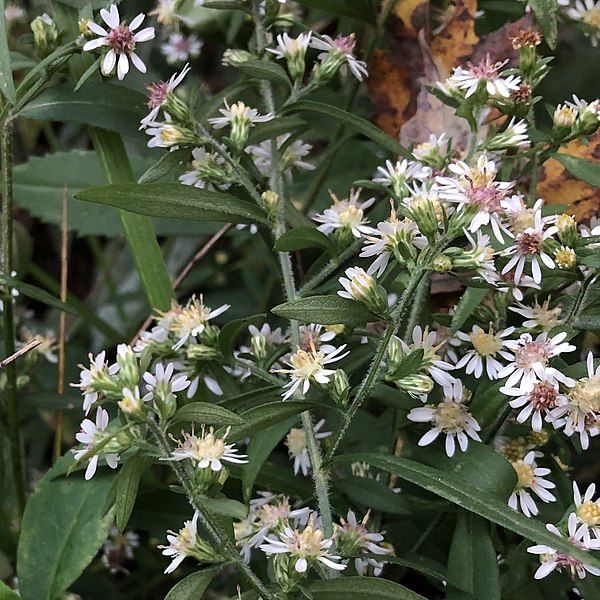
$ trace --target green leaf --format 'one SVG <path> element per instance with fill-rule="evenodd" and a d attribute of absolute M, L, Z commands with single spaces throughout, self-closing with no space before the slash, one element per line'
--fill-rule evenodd
<path fill-rule="evenodd" d="M 457 332 L 471 315 L 475 309 L 484 299 L 488 294 L 490 290 L 485 288 L 467 288 L 461 297 L 456 307 L 451 326 L 451 333 L 453 334 Z"/>
<path fill-rule="evenodd" d="M 240 72 L 249 77 L 263 80 L 267 80 L 276 83 L 282 83 L 289 87 L 291 86 L 290 82 L 284 69 L 279 65 L 273 62 L 267 60 L 251 59 L 235 66 Z"/>
<path fill-rule="evenodd" d="M 5 18 L 5 4 L 4 0 L 0 0 L 0 91 L 10 104 L 14 105 L 16 101 L 16 93 L 12 73 L 10 56 L 8 42 L 8 33 Z"/>
<path fill-rule="evenodd" d="M 424 352 L 422 348 L 418 348 L 404 357 L 394 372 L 395 376 L 398 380 L 407 377 L 417 371 L 418 371 L 423 363 Z"/>
<path fill-rule="evenodd" d="M 0 582 L 0 600 L 20 600 L 21 596 L 20 596 L 1 581 Z"/>
<path fill-rule="evenodd" d="M 388 580 L 372 577 L 340 577 L 340 578 L 317 581 L 308 586 L 311 598 L 315 600 L 368 600 L 425 600 L 425 598 L 397 583 Z"/>
<path fill-rule="evenodd" d="M 150 306 L 162 310 L 166 310 L 170 308 L 173 295 L 171 280 L 160 248 L 151 221 L 143 216 L 136 214 L 131 214 L 129 205 L 121 206 L 120 216 L 131 251 Z M 120 136 L 100 129 L 90 128 L 90 133 L 96 152 L 105 172 L 107 178 L 111 184 L 128 185 L 122 182 L 133 181 L 134 177 L 122 140 Z"/>
<path fill-rule="evenodd" d="M 31 68 L 36 65 L 36 61 L 29 57 L 22 54 L 18 52 L 11 51 L 9 52 L 10 58 L 11 66 L 14 71 Z"/>
<path fill-rule="evenodd" d="M 117 475 L 116 482 L 115 521 L 119 530 L 123 532 L 127 525 L 134 507 L 141 478 L 149 463 L 141 454 L 135 454 L 127 460 Z"/>
<path fill-rule="evenodd" d="M 337 480 L 337 486 L 353 503 L 358 503 L 365 507 L 390 514 L 403 515 L 410 514 L 411 510 L 407 505 L 402 495 L 396 493 L 383 483 L 372 478 L 354 477 L 350 477 Z"/>
<path fill-rule="evenodd" d="M 338 324 L 358 324 L 382 320 L 367 309 L 359 302 L 351 299 L 341 297 L 337 295 L 328 295 L 326 296 L 311 296 L 298 299 L 278 305 L 271 310 L 273 314 L 289 319 L 296 319 L 300 321 L 325 325 Z"/>
<path fill-rule="evenodd" d="M 192 573 L 176 584 L 169 592 L 164 600 L 198 600 L 203 597 L 206 590 L 215 576 L 220 570 L 220 565 Z"/>
<path fill-rule="evenodd" d="M 365 0 L 298 0 L 301 4 L 336 14 L 351 17 L 362 22 L 374 23 L 375 19 L 371 5 Z"/>
<path fill-rule="evenodd" d="M 507 504 L 488 492 L 484 491 L 453 473 L 449 473 L 408 459 L 371 453 L 337 455 L 336 460 L 350 463 L 358 461 L 365 462 L 394 474 L 439 496 L 458 506 L 467 510 L 539 544 L 545 544 L 586 563 L 600 568 L 600 560 L 593 555 L 574 547 L 566 538 L 557 536 L 548 531 L 543 524 L 509 508 Z"/>
<path fill-rule="evenodd" d="M 217 498 L 201 497 L 197 498 L 198 503 L 206 510 L 217 515 L 235 518 L 236 519 L 245 519 L 248 514 L 248 506 L 236 500 L 226 498 L 223 496 Z"/>
<path fill-rule="evenodd" d="M 21 293 L 26 296 L 49 306 L 70 314 L 79 315 L 79 312 L 72 304 L 63 302 L 48 292 L 34 285 L 26 283 L 4 275 L 0 273 L 0 282 L 8 285 L 16 289 Z"/>
<path fill-rule="evenodd" d="M 104 514 L 104 507 L 114 480 L 113 474 L 98 473 L 92 480 L 86 481 L 79 476 L 51 478 L 55 475 L 51 470 L 38 485 L 28 501 L 23 518 L 17 561 L 20 594 L 23 600 L 53 600 L 61 595 L 81 574 L 94 557 L 105 539 L 113 517 L 112 511 Z"/>
<path fill-rule="evenodd" d="M 194 402 L 184 405 L 178 409 L 173 418 L 173 422 L 193 422 L 207 425 L 224 426 L 243 424 L 244 421 L 242 417 L 218 405 L 204 402 Z"/>
<path fill-rule="evenodd" d="M 312 403 L 305 401 L 280 401 L 261 405 L 247 410 L 239 416 L 244 420 L 244 425 L 232 427 L 227 439 L 230 441 L 235 441 L 247 437 L 251 437 L 259 431 L 275 424 L 290 417 L 298 414 L 313 407 Z M 220 434 L 224 431 L 220 429 Z"/>
<path fill-rule="evenodd" d="M 189 160 L 190 156 L 190 151 L 187 149 L 178 149 L 173 151 L 165 153 L 157 162 L 144 172 L 137 182 L 141 184 L 154 182 L 166 176 L 174 169 Z"/>
<path fill-rule="evenodd" d="M 215 221 L 233 223 L 268 223 L 263 211 L 254 205 L 228 194 L 182 185 L 178 183 L 156 183 L 148 184 L 125 183 L 114 185 L 108 185 L 85 189 L 75 194 L 75 199 L 113 206 L 143 215 L 202 221 Z"/>
<path fill-rule="evenodd" d="M 145 134 L 139 131 L 139 122 L 143 116 L 146 99 L 144 95 L 129 88 L 108 83 L 89 82 L 76 91 L 68 84 L 49 88 L 23 107 L 20 112 L 21 116 L 38 120 L 55 121 L 62 121 L 92 126 L 115 132 L 128 137 L 145 138 Z"/>
<path fill-rule="evenodd" d="M 382 146 L 392 152 L 406 158 L 412 158 L 412 154 L 403 146 L 374 125 L 364 119 L 353 114 L 328 104 L 305 100 L 292 104 L 285 110 L 305 111 L 318 113 L 342 122 L 354 130 L 364 135 Z"/>
<path fill-rule="evenodd" d="M 426 557 L 420 556 L 409 557 L 405 556 L 386 555 L 367 553 L 360 554 L 355 557 L 361 557 L 366 559 L 370 558 L 381 562 L 400 565 L 416 571 L 441 582 L 446 582 L 448 577 L 444 567 L 433 560 Z"/>
<path fill-rule="evenodd" d="M 557 4 L 555 0 L 529 0 L 529 4 L 534 14 L 536 22 L 549 47 L 553 50 L 556 46 L 557 38 Z"/>
<path fill-rule="evenodd" d="M 291 116 L 280 116 L 264 123 L 259 123 L 253 127 L 245 145 L 257 144 L 265 140 L 289 133 L 294 133 L 308 126 L 306 122 L 295 115 Z"/>
<path fill-rule="evenodd" d="M 458 515 L 448 559 L 448 581 L 447 600 L 500 600 L 501 596 L 500 591 L 499 570 L 495 550 L 490 535 L 490 525 L 483 519 L 474 514 L 461 511 Z"/>
<path fill-rule="evenodd" d="M 564 166 L 563 167 L 571 173 L 577 178 L 595 187 L 600 187 L 600 164 L 596 161 L 592 161 L 585 159 L 561 153 L 556 153 L 551 156 Z M 588 239 L 584 239 L 585 243 L 589 243 Z"/>
<path fill-rule="evenodd" d="M 103 57 L 98 57 L 98 59 L 91 64 L 80 77 L 73 91 L 76 92 L 83 86 L 83 84 L 87 81 L 95 74 L 99 72 L 100 63 Z"/>
<path fill-rule="evenodd" d="M 258 319 L 264 319 L 266 313 L 263 313 L 249 317 L 232 320 L 224 325 L 219 333 L 218 340 L 220 350 L 224 356 L 231 356 L 234 348 L 235 342 L 242 329 L 249 325 Z"/>
<path fill-rule="evenodd" d="M 296 227 L 282 234 L 276 241 L 274 247 L 276 251 L 289 252 L 314 247 L 321 247 L 333 254 L 336 252 L 335 246 L 331 240 L 324 234 L 314 227 Z"/>
<path fill-rule="evenodd" d="M 273 450 L 280 442 L 293 426 L 297 419 L 295 416 L 288 419 L 261 431 L 251 438 L 247 448 L 248 462 L 242 471 L 242 486 L 245 500 L 247 501 L 251 498 L 252 490 L 257 476 L 266 460 Z"/>

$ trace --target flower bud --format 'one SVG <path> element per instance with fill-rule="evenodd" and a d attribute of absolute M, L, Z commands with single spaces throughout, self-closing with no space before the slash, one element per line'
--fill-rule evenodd
<path fill-rule="evenodd" d="M 252 336 L 250 343 L 252 347 L 253 352 L 257 359 L 262 359 L 266 358 L 267 354 L 267 339 L 265 335 L 258 335 Z"/>
<path fill-rule="evenodd" d="M 577 263 L 577 257 L 575 251 L 571 248 L 564 245 L 554 251 L 554 259 L 558 268 L 563 270 L 567 270 L 571 269 L 575 267 Z"/>
<path fill-rule="evenodd" d="M 437 272 L 442 273 L 449 272 L 452 268 L 452 260 L 447 256 L 443 254 L 439 254 L 434 260 L 432 266 L 433 270 Z"/>
<path fill-rule="evenodd" d="M 224 53 L 222 59 L 222 64 L 228 66 L 238 66 L 254 58 L 255 58 L 251 53 L 244 50 L 228 49 Z"/>
<path fill-rule="evenodd" d="M 580 109 L 579 116 L 576 124 L 578 133 L 581 135 L 589 135 L 595 132 L 598 128 L 600 124 L 600 100 L 595 100 L 589 103 L 585 108 Z"/>
<path fill-rule="evenodd" d="M 35 47 L 37 52 L 40 57 L 44 58 L 53 52 L 58 47 L 58 30 L 54 21 L 48 14 L 44 13 L 43 15 L 37 17 L 32 21 L 30 26 L 33 33 Z"/>
<path fill-rule="evenodd" d="M 186 354 L 187 358 L 191 360 L 206 362 L 217 359 L 221 357 L 221 353 L 219 349 L 205 344 L 195 344 L 188 347 Z"/>
<path fill-rule="evenodd" d="M 578 241 L 579 235 L 575 218 L 571 215 L 564 213 L 557 217 L 556 222 L 556 226 L 558 229 L 558 237 L 561 243 L 570 247 L 574 247 Z"/>
<path fill-rule="evenodd" d="M 564 134 L 571 129 L 577 117 L 577 109 L 564 105 L 558 105 L 555 110 L 553 116 L 553 127 L 556 132 Z"/>
<path fill-rule="evenodd" d="M 337 369 L 334 373 L 327 385 L 327 388 L 333 399 L 339 406 L 345 406 L 348 400 L 350 388 L 347 374 L 341 369 Z"/>
<path fill-rule="evenodd" d="M 377 285 L 375 278 L 365 272 L 362 268 L 356 267 L 352 267 L 345 270 L 346 277 L 339 278 L 339 281 L 345 290 L 337 292 L 341 297 L 353 299 L 363 303 L 371 311 L 379 315 L 386 314 L 388 310 L 387 301 L 387 296 L 381 287 Z"/>
<path fill-rule="evenodd" d="M 394 382 L 397 387 L 412 396 L 417 397 L 429 394 L 432 391 L 434 384 L 433 380 L 429 376 L 425 374 L 416 373 L 403 378 Z"/>
<path fill-rule="evenodd" d="M 133 389 L 137 384 L 140 377 L 138 361 L 131 347 L 125 344 L 120 344 L 117 348 L 117 363 L 119 366 L 119 379 L 123 386 L 123 387 Z"/>
<path fill-rule="evenodd" d="M 126 414 L 136 417 L 144 417 L 143 402 L 140 396 L 139 388 L 136 385 L 132 392 L 129 388 L 123 388 L 123 397 L 118 403 L 119 408 Z"/>
<path fill-rule="evenodd" d="M 284 592 L 289 592 L 306 574 L 298 572 L 294 567 L 296 560 L 296 558 L 291 555 L 282 553 L 274 555 L 273 563 L 275 579 Z"/>

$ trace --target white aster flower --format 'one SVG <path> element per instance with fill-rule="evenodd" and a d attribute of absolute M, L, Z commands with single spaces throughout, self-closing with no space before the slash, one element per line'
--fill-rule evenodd
<path fill-rule="evenodd" d="M 445 390 L 444 400 L 438 404 L 414 408 L 408 414 L 408 419 L 414 422 L 431 423 L 432 428 L 422 436 L 418 443 L 419 447 L 433 443 L 442 432 L 446 436 L 445 445 L 446 454 L 451 457 L 455 454 L 456 441 L 463 452 L 467 450 L 469 437 L 477 441 L 481 441 L 477 432 L 481 430 L 477 422 L 469 413 L 468 409 L 463 402 L 464 391 L 460 380 L 455 379 L 451 388 Z"/>
<path fill-rule="evenodd" d="M 593 499 L 596 492 L 596 486 L 593 482 L 588 486 L 584 494 L 582 495 L 576 482 L 573 480 L 573 490 L 575 509 L 575 513 L 580 522 L 585 523 L 598 539 L 600 532 L 600 498 Z"/>
<path fill-rule="evenodd" d="M 129 71 L 129 61 L 130 59 L 136 68 L 144 74 L 147 67 L 134 51 L 138 43 L 154 39 L 155 32 L 153 27 L 148 27 L 134 34 L 134 32 L 141 24 L 145 17 L 142 12 L 134 18 L 130 25 L 121 22 L 117 6 L 113 4 L 109 9 L 100 9 L 100 16 L 109 28 L 110 33 L 92 21 L 88 22 L 88 28 L 100 37 L 86 43 L 83 47 L 83 51 L 90 51 L 107 45 L 109 49 L 102 62 L 101 70 L 104 75 L 109 75 L 117 64 L 117 79 L 122 80 Z"/>
<path fill-rule="evenodd" d="M 175 364 L 171 362 L 165 366 L 161 363 L 156 363 L 154 370 L 154 374 L 146 371 L 143 375 L 143 379 L 146 383 L 146 388 L 148 393 L 144 399 L 151 399 L 157 396 L 164 398 L 172 394 L 175 394 L 189 387 L 190 381 L 184 373 L 179 373 L 174 375 Z"/>
<path fill-rule="evenodd" d="M 4 9 L 4 15 L 7 26 L 13 23 L 21 21 L 25 18 L 26 14 L 25 10 L 18 6 L 11 4 L 7 4 Z"/>
<path fill-rule="evenodd" d="M 140 129 L 147 127 L 150 123 L 155 122 L 159 114 L 160 110 L 166 103 L 168 97 L 183 80 L 191 69 L 187 63 L 179 74 L 175 73 L 166 81 L 151 84 L 147 86 L 149 93 L 147 105 L 150 110 L 149 114 L 141 120 L 141 125 Z"/>
<path fill-rule="evenodd" d="M 331 353 L 336 349 L 336 347 L 328 343 L 336 337 L 336 331 L 326 328 L 320 324 L 299 325 L 300 343 L 300 348 L 308 352 L 314 347 L 316 349 L 327 354 Z"/>
<path fill-rule="evenodd" d="M 366 63 L 357 59 L 354 55 L 356 42 L 354 34 L 346 36 L 340 34 L 334 39 L 327 35 L 322 35 L 319 37 L 313 36 L 309 46 L 323 51 L 318 55 L 318 59 L 322 61 L 322 64 L 329 59 L 339 62 L 343 65 L 347 65 L 353 75 L 360 81 L 368 75 Z"/>
<path fill-rule="evenodd" d="M 405 356 L 418 349 L 423 349 L 424 353 L 422 364 L 422 368 L 428 371 L 435 382 L 444 387 L 446 393 L 451 393 L 456 385 L 456 379 L 447 372 L 455 369 L 454 365 L 442 360 L 440 349 L 445 346 L 445 340 L 439 340 L 435 331 L 430 331 L 428 327 L 423 328 L 419 325 L 414 327 L 412 334 L 412 342 L 410 345 L 400 339 L 400 343 Z M 462 398 L 462 387 L 459 392 Z"/>
<path fill-rule="evenodd" d="M 184 62 L 198 57 L 204 43 L 194 34 L 185 35 L 179 32 L 171 33 L 166 43 L 161 44 L 161 51 L 165 58 L 168 64 L 172 65 Z"/>
<path fill-rule="evenodd" d="M 169 460 L 181 461 L 190 459 L 198 469 L 205 469 L 209 468 L 214 472 L 218 472 L 222 470 L 224 461 L 236 464 L 244 464 L 248 462 L 245 455 L 239 453 L 234 444 L 226 444 L 226 438 L 229 432 L 229 427 L 222 437 L 215 437 L 213 426 L 207 430 L 203 425 L 201 436 L 195 435 L 194 431 L 190 434 L 186 432 L 182 432 L 183 440 L 178 441 L 178 447 L 174 449 Z"/>
<path fill-rule="evenodd" d="M 274 48 L 268 48 L 267 50 L 275 55 L 276 59 L 283 59 L 292 60 L 303 59 L 310 44 L 312 33 L 311 31 L 305 33 L 301 33 L 295 38 L 290 37 L 288 33 L 286 32 L 277 35 L 277 46 Z"/>
<path fill-rule="evenodd" d="M 339 564 L 340 556 L 329 554 L 328 549 L 333 545 L 333 540 L 325 537 L 323 531 L 315 525 L 315 521 L 311 520 L 303 530 L 286 527 L 277 537 L 265 537 L 265 543 L 260 545 L 260 549 L 268 555 L 279 554 L 290 554 L 294 562 L 294 567 L 297 573 L 304 573 L 317 561 L 332 569 L 340 571 L 344 570 L 347 565 Z"/>
<path fill-rule="evenodd" d="M 369 221 L 364 218 L 364 211 L 368 208 L 375 202 L 374 196 L 363 202 L 359 201 L 361 190 L 351 190 L 348 199 L 338 200 L 334 194 L 330 193 L 333 202 L 332 206 L 324 210 L 323 214 L 315 214 L 312 219 L 321 224 L 316 228 L 323 233 L 329 235 L 338 229 L 349 228 L 355 237 L 359 238 L 364 234 L 373 233 L 373 229 L 367 225 Z"/>
<path fill-rule="evenodd" d="M 366 527 L 369 519 L 369 512 L 367 512 L 361 521 L 357 521 L 356 515 L 352 510 L 348 510 L 346 519 L 340 517 L 340 525 L 335 524 L 335 538 L 338 549 L 343 548 L 342 554 L 353 554 L 357 553 L 385 555 L 393 553 L 393 547 L 381 545 L 384 540 L 384 532 L 372 532 Z M 362 576 L 367 575 L 369 567 L 373 567 L 373 576 L 379 576 L 383 569 L 384 563 L 370 558 L 358 558 L 354 559 L 355 568 L 358 574 Z"/>
<path fill-rule="evenodd" d="M 397 194 L 402 190 L 402 186 L 414 180 L 424 181 L 432 176 L 432 169 L 417 162 L 404 159 L 398 160 L 394 163 L 390 160 L 387 160 L 384 166 L 378 166 L 376 174 L 373 178 L 373 182 L 392 187 Z"/>
<path fill-rule="evenodd" d="M 184 522 L 184 527 L 177 533 L 171 530 L 167 531 L 167 536 L 168 546 L 162 545 L 157 547 L 162 550 L 162 554 L 170 558 L 171 562 L 164 571 L 165 574 L 172 573 L 183 561 L 188 556 L 194 556 L 194 551 L 197 540 L 197 523 L 199 515 L 196 511 L 192 519 Z"/>
<path fill-rule="evenodd" d="M 471 166 L 462 161 L 458 161 L 447 166 L 452 176 L 436 176 L 436 189 L 441 199 L 458 203 L 458 211 L 464 210 L 469 205 L 479 210 L 474 216 L 468 228 L 470 232 L 474 232 L 484 225 L 490 225 L 496 238 L 503 244 L 504 240 L 502 230 L 506 231 L 501 223 L 502 211 L 502 202 L 514 186 L 514 182 L 508 182 L 496 181 L 498 167 L 494 161 L 489 159 L 486 153 L 479 156 L 475 165 Z"/>
<path fill-rule="evenodd" d="M 449 139 L 444 132 L 438 136 L 432 133 L 429 136 L 428 140 L 417 145 L 413 148 L 412 153 L 415 158 L 420 161 L 430 161 L 434 164 L 440 166 L 440 160 L 445 157 L 448 152 Z"/>
<path fill-rule="evenodd" d="M 260 115 L 257 110 L 245 105 L 242 101 L 229 105 L 225 99 L 225 108 L 219 109 L 222 116 L 208 119 L 208 122 L 212 124 L 215 129 L 220 129 L 234 124 L 238 121 L 246 123 L 251 126 L 255 123 L 266 122 L 274 118 L 272 114 Z"/>
<path fill-rule="evenodd" d="M 600 576 L 600 569 L 584 563 L 552 547 L 544 545 L 533 545 L 526 550 L 530 553 L 539 555 L 541 564 L 534 575 L 534 579 L 542 579 L 555 570 L 561 571 L 565 570 L 572 578 L 576 577 L 583 579 L 589 573 L 596 576 Z M 587 525 L 579 523 L 575 513 L 570 513 L 568 520 L 568 540 L 577 548 L 587 552 L 600 549 L 600 539 L 596 538 L 592 539 Z M 560 537 L 564 537 L 555 525 L 546 524 L 547 530 Z"/>
<path fill-rule="evenodd" d="M 502 270 L 503 274 L 515 269 L 514 280 L 517 286 L 525 269 L 526 264 L 529 258 L 531 264 L 531 272 L 534 282 L 540 284 L 542 279 L 540 262 L 550 269 L 554 268 L 555 264 L 550 255 L 545 252 L 543 247 L 544 241 L 553 236 L 557 231 L 556 226 L 547 227 L 541 217 L 541 210 L 537 210 L 534 216 L 534 225 L 526 229 L 521 233 L 517 234 L 515 243 L 504 250 L 502 254 L 511 257 L 505 266 Z"/>
<path fill-rule="evenodd" d="M 95 402 L 97 402 L 100 397 L 101 392 L 105 383 L 111 383 L 111 377 L 117 374 L 120 368 L 118 364 L 114 364 L 109 366 L 106 360 L 106 352 L 102 351 L 95 357 L 90 353 L 88 356 L 90 363 L 89 367 L 79 364 L 81 370 L 79 383 L 70 385 L 80 389 L 84 395 L 83 408 L 86 415 Z"/>
<path fill-rule="evenodd" d="M 314 346 L 308 351 L 298 348 L 289 358 L 281 361 L 290 368 L 288 369 L 277 369 L 273 372 L 288 374 L 291 380 L 283 387 L 288 389 L 282 395 L 285 400 L 294 395 L 299 388 L 302 394 L 306 394 L 310 387 L 311 382 L 315 382 L 322 385 L 329 383 L 331 377 L 335 372 L 335 370 L 326 368 L 326 365 L 340 360 L 349 354 L 349 352 L 342 353 L 347 346 L 344 344 L 330 352 L 325 352 L 322 347 L 318 349 Z"/>
<path fill-rule="evenodd" d="M 454 68 L 453 73 L 448 80 L 448 84 L 452 87 L 464 90 L 466 98 L 470 97 L 479 89 L 485 89 L 490 96 L 508 98 L 511 92 L 519 89 L 521 78 L 511 75 L 504 77 L 500 74 L 501 70 L 508 61 L 492 62 L 490 55 L 488 54 L 485 59 L 475 64 L 469 62 L 463 67 L 461 66 Z"/>
<path fill-rule="evenodd" d="M 512 311 L 522 316 L 528 320 L 523 321 L 522 326 L 528 329 L 540 328 L 544 331 L 549 331 L 565 321 L 559 317 L 563 309 L 558 305 L 553 308 L 549 308 L 550 299 L 546 299 L 541 305 L 536 302 L 533 306 L 527 306 L 518 301 L 516 306 L 507 307 Z"/>
<path fill-rule="evenodd" d="M 565 352 L 572 352 L 577 348 L 565 341 L 567 332 L 561 332 L 548 339 L 548 333 L 543 332 L 534 339 L 529 333 L 522 334 L 518 340 L 508 342 L 507 345 L 512 353 L 509 364 L 504 367 L 498 374 L 499 378 L 509 377 L 504 387 L 509 388 L 514 387 L 521 382 L 520 387 L 525 390 L 529 389 L 537 380 L 543 380 L 546 376 L 551 375 L 557 380 L 567 385 L 571 380 L 554 368 L 548 366 L 548 361 L 553 357 Z"/>
<path fill-rule="evenodd" d="M 465 367 L 466 374 L 474 374 L 476 378 L 480 378 L 483 373 L 483 367 L 485 362 L 486 372 L 490 380 L 498 379 L 498 373 L 503 367 L 502 363 L 497 360 L 496 355 L 508 360 L 511 358 L 511 354 L 503 349 L 509 346 L 503 338 L 509 336 L 514 332 L 515 328 L 511 327 L 495 333 L 490 325 L 488 333 L 480 327 L 474 324 L 471 333 L 457 332 L 456 337 L 461 341 L 470 343 L 473 347 L 456 363 L 456 368 L 459 369 Z"/>
<path fill-rule="evenodd" d="M 521 409 L 517 417 L 518 423 L 525 423 L 531 416 L 531 426 L 534 431 L 541 432 L 544 416 L 548 422 L 548 416 L 555 407 L 564 405 L 567 401 L 566 395 L 560 392 L 559 385 L 552 372 L 543 372 L 539 380 L 531 383 L 526 387 L 514 387 L 504 386 L 500 388 L 500 392 L 516 398 L 508 402 L 512 408 Z M 564 384 L 571 387 L 575 384 L 574 380 L 567 378 Z"/>
<path fill-rule="evenodd" d="M 227 190 L 231 185 L 232 175 L 230 167 L 223 157 L 215 153 L 208 152 L 202 148 L 194 148 L 192 151 L 191 169 L 186 171 L 177 178 L 183 185 L 187 185 L 199 188 L 209 188 L 214 187 L 220 190 Z"/>
<path fill-rule="evenodd" d="M 486 147 L 490 150 L 499 150 L 509 148 L 525 149 L 529 147 L 530 143 L 527 133 L 528 126 L 526 122 L 522 119 L 518 121 L 513 116 L 504 130 L 490 137 L 486 143 Z"/>
<path fill-rule="evenodd" d="M 368 274 L 361 267 L 351 267 L 345 270 L 346 277 L 340 277 L 338 281 L 344 289 L 337 292 L 340 297 L 357 300 L 363 302 L 373 295 L 377 288 L 377 283 L 374 277 Z"/>
<path fill-rule="evenodd" d="M 554 502 L 557 498 L 547 490 L 555 488 L 555 484 L 543 478 L 550 473 L 550 469 L 546 468 L 537 467 L 535 460 L 536 456 L 536 452 L 530 450 L 524 458 L 511 462 L 518 478 L 516 486 L 508 501 L 509 506 L 515 510 L 521 510 L 525 516 L 537 515 L 539 511 L 530 491 L 534 493 L 544 502 Z"/>
<path fill-rule="evenodd" d="M 281 167 L 288 177 L 291 175 L 291 170 L 294 168 L 306 170 L 314 170 L 316 166 L 305 161 L 304 158 L 309 155 L 313 147 L 309 144 L 305 143 L 301 140 L 295 140 L 290 144 L 286 144 L 291 134 L 287 133 L 277 137 L 277 146 L 280 150 L 285 144 L 285 149 L 279 158 Z M 256 145 L 250 145 L 244 150 L 253 157 L 252 158 L 257 168 L 263 176 L 267 176 L 271 173 L 272 157 L 271 153 L 272 149 L 271 140 L 266 140 Z"/>
<path fill-rule="evenodd" d="M 298 474 L 299 470 L 306 477 L 311 466 L 308 452 L 306 434 L 304 429 L 296 428 L 292 428 L 285 438 L 285 444 L 288 449 L 289 456 L 294 461 L 294 474 Z M 314 425 L 313 429 L 315 433 L 315 437 L 318 441 L 331 435 L 331 432 L 321 430 L 325 424 L 325 419 L 322 419 Z"/>
<path fill-rule="evenodd" d="M 76 461 L 80 460 L 97 444 L 105 439 L 109 421 L 109 416 L 107 411 L 100 407 L 96 411 L 96 417 L 94 422 L 87 418 L 82 421 L 81 426 L 81 430 L 75 436 L 76 440 L 84 445 L 84 448 L 73 450 L 74 457 Z M 89 462 L 85 472 L 85 480 L 91 479 L 96 472 L 99 460 L 99 454 L 95 454 L 89 458 Z M 109 468 L 117 469 L 118 463 L 119 455 L 113 452 L 109 452 L 103 455 Z"/>

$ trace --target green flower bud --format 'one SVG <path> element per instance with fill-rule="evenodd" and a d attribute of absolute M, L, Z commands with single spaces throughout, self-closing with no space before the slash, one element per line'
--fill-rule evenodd
<path fill-rule="evenodd" d="M 58 47 L 58 30 L 54 21 L 48 14 L 44 14 L 36 18 L 32 21 L 30 26 L 33 33 L 35 47 L 37 52 L 40 57 L 44 58 L 53 52 Z"/>

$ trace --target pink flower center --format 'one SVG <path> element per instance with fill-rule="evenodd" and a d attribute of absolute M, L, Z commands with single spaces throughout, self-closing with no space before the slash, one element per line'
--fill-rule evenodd
<path fill-rule="evenodd" d="M 542 246 L 542 237 L 539 233 L 535 232 L 536 233 L 524 233 L 519 236 L 518 241 L 518 247 L 521 253 L 526 254 L 534 255 L 540 253 Z"/>
<path fill-rule="evenodd" d="M 356 41 L 354 35 L 345 36 L 339 35 L 334 41 L 335 44 L 339 49 L 342 53 L 353 55 Z"/>
<path fill-rule="evenodd" d="M 501 206 L 500 201 L 505 195 L 493 187 L 486 186 L 476 187 L 472 185 L 467 192 L 470 203 L 480 207 L 481 210 L 487 212 L 496 212 L 501 210 Z"/>
<path fill-rule="evenodd" d="M 154 83 L 147 86 L 149 93 L 149 97 L 147 105 L 151 109 L 162 106 L 166 99 L 169 89 L 167 82 L 161 82 L 159 83 Z"/>
<path fill-rule="evenodd" d="M 474 77 L 482 79 L 493 79 L 498 77 L 500 68 L 508 61 L 500 62 L 492 62 L 490 55 L 488 54 L 484 60 L 476 64 L 469 62 L 467 63 L 466 67 Z"/>
<path fill-rule="evenodd" d="M 182 39 L 177 40 L 174 45 L 176 50 L 179 52 L 186 53 L 188 52 L 189 48 L 188 40 L 186 38 L 182 38 Z"/>
<path fill-rule="evenodd" d="M 537 362 L 545 364 L 551 356 L 550 351 L 550 345 L 546 342 L 530 341 L 532 342 L 526 342 L 523 347 L 516 350 L 515 353 L 515 364 L 520 369 L 529 370 L 532 364 Z"/>
<path fill-rule="evenodd" d="M 556 402 L 557 392 L 553 386 L 545 382 L 538 382 L 535 386 L 530 395 L 530 402 L 536 410 L 553 408 Z"/>
<path fill-rule="evenodd" d="M 135 36 L 128 26 L 121 25 L 116 28 L 111 30 L 111 31 L 107 38 L 109 44 L 114 51 L 118 53 L 129 53 L 133 51 L 135 44 L 133 37 Z"/>

